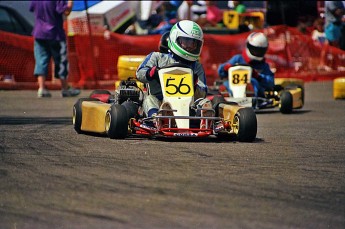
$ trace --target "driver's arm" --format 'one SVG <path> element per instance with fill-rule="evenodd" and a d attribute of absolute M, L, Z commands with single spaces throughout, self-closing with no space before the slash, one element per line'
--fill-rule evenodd
<path fill-rule="evenodd" d="M 194 73 L 197 77 L 196 81 L 195 86 L 194 98 L 195 100 L 199 98 L 205 98 L 207 94 L 208 86 L 207 88 L 206 77 L 203 67 L 200 63 L 195 66 Z"/>
<path fill-rule="evenodd" d="M 140 64 L 136 72 L 136 77 L 139 81 L 143 83 L 147 83 L 152 80 L 149 76 L 148 78 L 148 74 L 152 68 L 158 65 L 157 62 L 159 53 L 157 52 L 153 52 L 151 53 L 145 57 L 144 61 Z M 158 69 L 157 70 L 158 72 Z"/>

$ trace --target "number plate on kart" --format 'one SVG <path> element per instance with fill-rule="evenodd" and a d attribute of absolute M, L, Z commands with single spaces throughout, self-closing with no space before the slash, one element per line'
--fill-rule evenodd
<path fill-rule="evenodd" d="M 164 96 L 169 97 L 184 97 L 188 96 L 189 97 L 194 95 L 193 83 L 193 79 L 192 75 L 187 73 L 188 74 L 175 75 L 177 74 L 163 74 L 164 90 Z"/>
<path fill-rule="evenodd" d="M 236 70 L 232 72 L 232 79 L 231 84 L 238 86 L 243 85 L 250 83 L 249 71 L 247 70 Z"/>

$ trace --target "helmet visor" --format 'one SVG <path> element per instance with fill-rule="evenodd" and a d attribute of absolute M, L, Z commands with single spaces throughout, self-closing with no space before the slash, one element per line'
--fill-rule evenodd
<path fill-rule="evenodd" d="M 257 47 L 252 45 L 248 43 L 247 42 L 247 47 L 252 55 L 258 57 L 264 57 L 265 54 L 267 50 L 267 47 Z"/>
<path fill-rule="evenodd" d="M 178 37 L 176 41 L 179 46 L 186 51 L 192 54 L 199 54 L 201 49 L 202 43 L 202 41 L 193 38 L 185 37 Z"/>

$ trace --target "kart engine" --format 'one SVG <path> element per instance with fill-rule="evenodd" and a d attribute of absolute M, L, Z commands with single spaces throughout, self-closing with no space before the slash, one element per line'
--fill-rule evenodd
<path fill-rule="evenodd" d="M 120 82 L 120 86 L 119 87 L 115 92 L 115 99 L 118 104 L 121 104 L 126 101 L 132 101 L 141 105 L 142 101 L 141 94 L 142 91 L 141 90 L 137 85 L 136 81 L 135 80 L 127 79 L 129 80 L 124 80 Z"/>

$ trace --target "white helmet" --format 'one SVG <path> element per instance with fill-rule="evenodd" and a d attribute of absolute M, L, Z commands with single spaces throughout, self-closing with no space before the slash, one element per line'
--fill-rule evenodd
<path fill-rule="evenodd" d="M 203 44 L 203 32 L 201 28 L 198 24 L 193 21 L 187 20 L 183 20 L 178 22 L 174 25 L 170 31 L 170 34 L 168 44 L 169 49 L 175 54 L 184 59 L 188 61 L 197 61 L 201 53 L 202 48 Z"/>
<path fill-rule="evenodd" d="M 263 33 L 259 32 L 254 32 L 250 34 L 247 39 L 246 49 L 246 53 L 250 59 L 262 61 L 264 57 L 268 48 L 268 40 L 266 36 Z"/>

